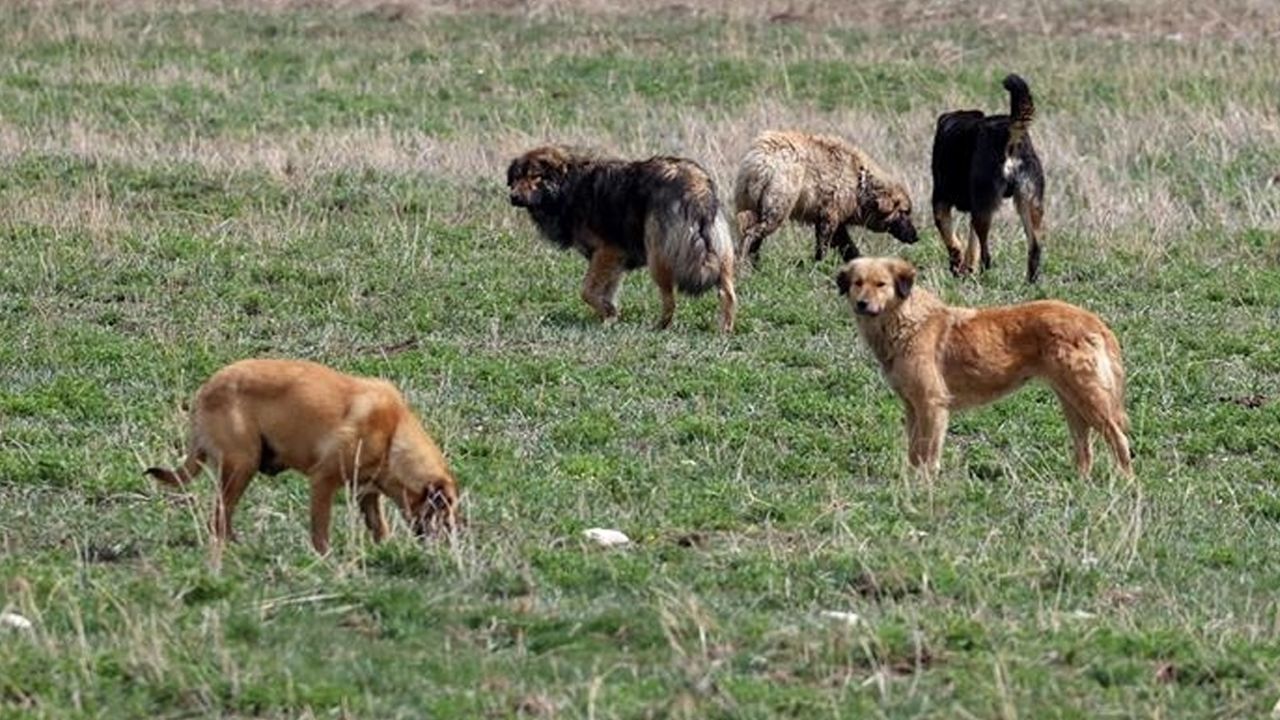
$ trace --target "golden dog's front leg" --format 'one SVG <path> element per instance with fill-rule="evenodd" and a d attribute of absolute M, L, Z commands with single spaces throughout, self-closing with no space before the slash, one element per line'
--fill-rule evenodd
<path fill-rule="evenodd" d="M 929 403 L 920 409 L 920 414 L 917 423 L 921 460 L 927 472 L 931 475 L 935 475 L 940 471 L 942 449 L 949 420 L 949 411 L 945 405 L 938 403 Z"/>

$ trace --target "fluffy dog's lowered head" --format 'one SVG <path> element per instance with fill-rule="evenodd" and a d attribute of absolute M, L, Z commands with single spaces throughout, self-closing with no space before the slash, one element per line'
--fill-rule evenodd
<path fill-rule="evenodd" d="M 915 243 L 919 238 L 911 218 L 912 204 L 905 185 L 892 178 L 861 149 L 838 137 L 790 131 L 767 131 L 756 137 L 741 163 L 735 186 L 735 204 L 741 237 L 739 254 L 756 258 L 762 242 L 789 218 L 815 227 L 815 260 L 821 260 L 828 246 L 838 246 L 847 260 L 859 253 L 848 233 L 848 225 L 863 226 L 875 232 L 886 232 L 903 243 Z"/>

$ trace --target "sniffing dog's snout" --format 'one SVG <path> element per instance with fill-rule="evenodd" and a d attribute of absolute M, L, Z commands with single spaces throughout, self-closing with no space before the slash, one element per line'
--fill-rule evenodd
<path fill-rule="evenodd" d="M 875 315 L 875 312 L 871 311 L 870 306 L 866 300 L 858 300 L 854 305 L 855 313 L 862 315 Z"/>
<path fill-rule="evenodd" d="M 904 244 L 915 244 L 919 239 L 918 233 L 912 222 L 908 219 L 901 219 L 892 223 L 889 228 L 890 235 Z"/>

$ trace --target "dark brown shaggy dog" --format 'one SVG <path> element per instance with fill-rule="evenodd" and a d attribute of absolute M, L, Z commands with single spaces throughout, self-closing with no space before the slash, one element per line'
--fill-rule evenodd
<path fill-rule="evenodd" d="M 1027 83 L 1018 75 L 1010 74 L 1002 84 L 1010 93 L 1011 111 L 1009 115 L 986 116 L 980 110 L 964 110 L 945 113 L 938 118 L 932 157 L 933 194 L 932 200 L 935 223 L 949 253 L 951 271 L 957 275 L 970 273 L 980 260 L 984 271 L 992 265 L 988 241 L 992 218 L 1005 198 L 1013 198 L 1027 237 L 1028 249 L 1026 277 L 1028 282 L 1036 282 L 1039 272 L 1043 226 L 1044 174 L 1030 137 L 1029 127 L 1035 112 L 1032 96 Z M 952 208 L 971 214 L 971 233 L 967 251 L 963 251 L 954 229 Z"/>
<path fill-rule="evenodd" d="M 846 261 L 860 254 L 848 231 L 848 225 L 863 226 L 877 232 L 887 232 L 903 243 L 914 243 L 919 238 L 911 219 L 911 201 L 905 186 L 891 178 L 860 149 L 839 137 L 790 131 L 766 131 L 755 138 L 740 165 L 735 188 L 735 204 L 740 235 L 739 254 L 757 262 L 761 243 L 789 218 L 815 227 L 814 260 L 821 261 L 828 246 L 838 247 Z"/>
<path fill-rule="evenodd" d="M 661 329 L 670 326 L 675 310 L 674 288 L 697 295 L 716 286 L 720 301 L 720 328 L 731 333 L 736 311 L 733 246 L 714 182 L 703 168 L 691 160 L 660 156 L 636 162 L 604 158 L 566 147 L 548 146 L 532 150 L 511 162 L 507 175 L 511 204 L 525 208 L 544 237 L 564 249 L 574 248 L 590 261 L 581 296 L 608 323 L 618 317 L 617 292 L 625 272 L 647 265 L 662 297 Z"/>
<path fill-rule="evenodd" d="M 1077 470 L 1087 477 L 1092 465 L 1091 430 L 1102 435 L 1111 448 L 1118 468 L 1127 475 L 1132 475 L 1124 398 L 1125 372 L 1117 339 L 1101 318 L 1078 307 L 1054 300 L 978 309 L 947 306 L 931 293 L 913 287 L 917 271 L 909 262 L 895 258 L 860 258 L 842 267 L 836 282 L 855 315 L 860 333 L 880 363 L 883 374 L 905 404 L 910 464 L 936 473 L 950 411 L 985 404 L 1014 391 L 1030 379 L 1041 378 L 1053 389 L 1059 399 L 1073 439 Z"/>
<path fill-rule="evenodd" d="M 178 470 L 153 467 L 145 471 L 167 485 L 184 486 L 206 465 L 217 469 L 220 483 L 210 530 L 219 542 L 232 536 L 232 517 L 239 499 L 256 472 L 272 476 L 290 468 L 305 473 L 311 481 L 311 538 L 314 549 L 322 555 L 328 551 L 331 505 L 338 488 L 351 487 L 373 539 L 380 542 L 389 532 L 378 497 L 383 493 L 399 506 L 416 534 L 425 538 L 437 526 L 449 532 L 455 526 L 458 489 L 441 452 L 408 408 L 401 394 L 388 382 L 346 375 L 314 362 L 250 358 L 221 368 L 198 391 L 192 413 L 188 455 Z"/>

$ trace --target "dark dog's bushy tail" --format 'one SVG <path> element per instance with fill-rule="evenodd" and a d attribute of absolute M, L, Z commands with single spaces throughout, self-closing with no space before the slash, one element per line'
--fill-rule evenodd
<path fill-rule="evenodd" d="M 657 243 L 670 266 L 677 287 L 688 294 L 698 294 L 720 283 L 723 268 L 735 265 L 732 237 L 720 203 L 716 185 L 698 166 L 685 166 L 681 183 L 672 186 L 676 191 L 669 200 L 659 202 L 647 224 L 646 232 L 652 236 L 650 242 Z"/>
<path fill-rule="evenodd" d="M 1010 94 L 1010 133 L 1009 144 L 1014 145 L 1021 141 L 1026 135 L 1028 128 L 1034 117 L 1035 109 L 1031 92 L 1025 80 L 1017 74 L 1010 74 L 1003 80 L 1003 86 Z"/>

